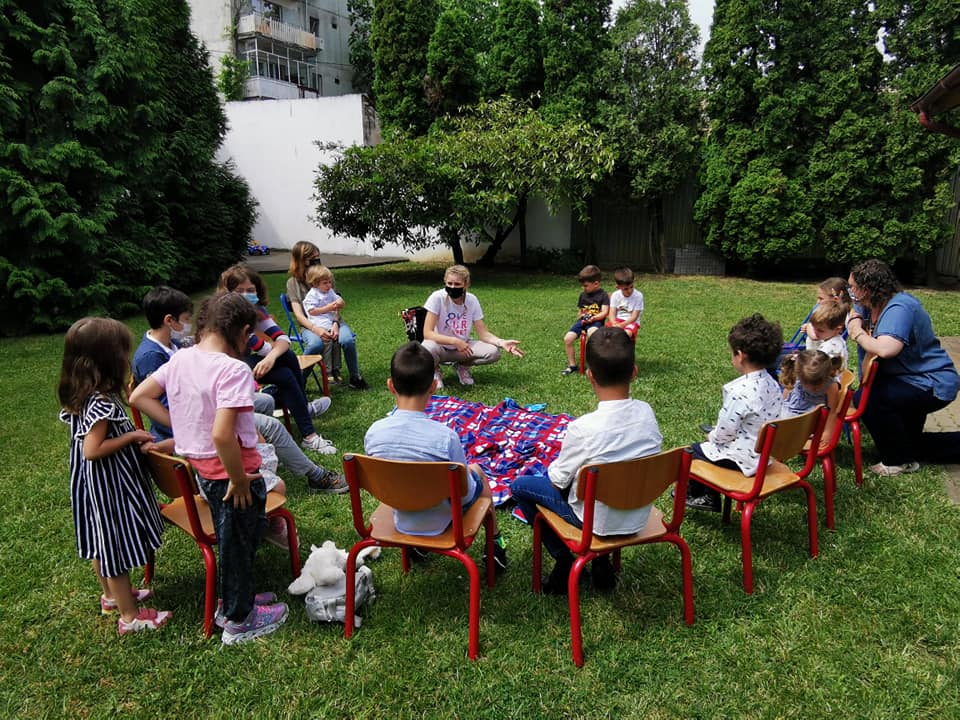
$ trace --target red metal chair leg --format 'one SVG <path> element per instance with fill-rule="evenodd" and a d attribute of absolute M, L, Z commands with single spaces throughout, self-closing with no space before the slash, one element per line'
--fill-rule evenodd
<path fill-rule="evenodd" d="M 579 363 L 579 374 L 584 375 L 585 373 L 585 350 L 587 339 L 587 334 L 585 331 L 580 334 Z"/>
<path fill-rule="evenodd" d="M 748 502 L 743 509 L 741 516 L 741 533 L 742 551 L 743 581 L 745 593 L 753 594 L 752 548 L 751 546 L 750 527 L 753 512 L 756 506 L 756 502 Z"/>
<path fill-rule="evenodd" d="M 210 637 L 213 633 L 213 624 L 216 601 L 216 583 L 217 575 L 215 554 L 210 546 L 198 544 L 204 557 L 205 572 L 204 623 L 204 631 L 206 637 Z"/>
<path fill-rule="evenodd" d="M 468 657 L 472 660 L 476 660 L 479 650 L 479 628 L 480 606 L 480 583 L 479 572 L 473 560 L 464 553 L 459 551 L 455 553 L 467 570 L 470 580 Z"/>
<path fill-rule="evenodd" d="M 579 591 L 579 582 L 581 573 L 588 560 L 588 556 L 577 556 L 570 571 L 568 578 L 568 598 L 570 621 L 572 652 L 574 662 L 577 667 L 582 667 L 584 662 L 583 654 Z"/>
<path fill-rule="evenodd" d="M 863 469 L 862 454 L 861 429 L 859 421 L 855 420 L 850 423 L 851 429 L 851 436 L 854 458 L 854 464 L 856 483 L 857 487 L 862 487 L 863 483 Z"/>
<path fill-rule="evenodd" d="M 805 481 L 800 481 L 799 486 L 806 492 L 808 505 L 808 521 L 810 548 L 810 556 L 815 558 L 818 554 L 817 522 L 815 494 L 811 485 Z"/>
<path fill-rule="evenodd" d="M 694 610 L 692 566 L 691 555 L 688 544 L 678 535 L 677 536 L 665 538 L 677 547 L 681 556 L 682 576 L 684 615 L 684 620 L 687 625 L 692 625 L 695 619 Z"/>
<path fill-rule="evenodd" d="M 836 474 L 835 459 L 832 453 L 820 459 L 824 480 L 824 496 L 826 519 L 826 525 L 831 530 L 835 529 L 834 502 L 834 498 L 836 490 Z"/>

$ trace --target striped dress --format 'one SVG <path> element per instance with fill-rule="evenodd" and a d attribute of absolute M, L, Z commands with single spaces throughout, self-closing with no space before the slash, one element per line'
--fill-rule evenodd
<path fill-rule="evenodd" d="M 115 438 L 135 429 L 118 400 L 95 392 L 85 403 L 80 414 L 76 415 L 61 411 L 59 419 L 70 426 L 71 437 L 70 468 L 71 503 L 79 556 L 85 559 L 99 560 L 103 577 L 114 577 L 125 574 L 132 568 L 145 565 L 153 551 L 160 547 L 163 525 L 150 478 L 137 443 L 131 444 L 113 454 L 90 462 L 83 457 L 82 447 L 85 435 L 99 420 L 108 420 L 107 438 Z"/>

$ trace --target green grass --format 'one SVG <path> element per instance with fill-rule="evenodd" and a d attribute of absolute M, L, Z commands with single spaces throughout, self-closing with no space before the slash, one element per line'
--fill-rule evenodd
<path fill-rule="evenodd" d="M 836 533 L 821 529 L 821 555 L 809 559 L 801 493 L 781 495 L 760 507 L 754 521 L 756 593 L 749 597 L 742 592 L 738 531 L 714 515 L 690 514 L 682 529 L 693 553 L 697 621 L 691 628 L 683 625 L 677 552 L 669 547 L 638 548 L 626 553 L 622 583 L 609 597 L 586 591 L 583 601 L 586 666 L 577 672 L 571 663 L 566 602 L 530 593 L 531 538 L 528 528 L 500 512 L 512 566 L 496 588 L 482 592 L 480 660 L 467 661 L 467 581 L 458 563 L 440 558 L 402 577 L 395 551 L 373 564 L 378 596 L 351 642 L 342 639 L 342 626 L 310 624 L 296 598 L 287 625 L 268 639 L 227 650 L 202 636 L 202 564 L 196 547 L 180 532 L 168 530 L 156 566 L 157 605 L 176 611 L 172 623 L 156 634 L 117 638 L 114 621 L 98 615 L 97 585 L 87 564 L 76 557 L 69 509 L 66 429 L 58 421 L 54 390 L 62 348 L 61 336 L 0 340 L 0 477 L 0 717 L 311 717 L 332 718 L 681 717 L 812 718 L 838 714 L 848 717 L 929 718 L 960 717 L 960 564 L 957 551 L 960 511 L 945 498 L 942 470 L 932 467 L 902 478 L 869 479 L 861 491 L 854 489 L 849 446 L 840 447 Z M 632 393 L 653 405 L 668 447 L 698 440 L 697 424 L 715 418 L 722 384 L 732 378 L 725 333 L 738 318 L 755 310 L 782 321 L 789 335 L 812 304 L 813 285 L 651 276 L 637 279 L 647 306 L 636 353 L 640 372 Z M 509 395 L 522 403 L 548 402 L 548 411 L 582 414 L 596 405 L 585 378 L 559 376 L 565 363 L 560 338 L 572 321 L 578 288 L 572 279 L 517 271 L 478 269 L 473 283 L 493 332 L 521 339 L 528 356 L 477 370 L 472 389 L 448 383 L 449 392 L 492 405 Z M 371 392 L 334 388 L 334 405 L 319 427 L 343 451 L 360 450 L 365 429 L 393 406 L 384 386 L 391 351 L 403 340 L 398 309 L 421 303 L 441 279 L 437 266 L 399 265 L 336 272 Z M 304 547 L 329 539 L 346 546 L 354 540 L 347 498 L 309 496 L 302 481 L 289 480 L 290 507 L 296 515 Z M 941 335 L 960 335 L 960 301 L 956 294 L 919 291 Z M 285 555 L 267 546 L 257 556 L 262 589 L 284 590 L 289 580 Z M 267 276 L 274 298 L 282 290 L 283 275 Z M 129 323 L 139 335 L 145 324 L 137 317 Z"/>

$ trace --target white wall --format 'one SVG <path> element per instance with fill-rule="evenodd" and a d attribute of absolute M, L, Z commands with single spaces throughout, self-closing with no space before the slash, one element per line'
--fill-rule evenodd
<path fill-rule="evenodd" d="M 206 47 L 210 54 L 210 64 L 214 71 L 215 77 L 221 66 L 221 58 L 225 55 L 233 55 L 235 49 L 231 33 L 232 17 L 230 0 L 189 0 L 191 15 L 190 28 L 193 33 Z"/>

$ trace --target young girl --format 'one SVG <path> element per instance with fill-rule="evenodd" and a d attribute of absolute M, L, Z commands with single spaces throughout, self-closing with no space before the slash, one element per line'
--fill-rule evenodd
<path fill-rule="evenodd" d="M 262 460 L 256 449 L 257 434 L 253 416 L 254 378 L 249 368 L 240 358 L 245 355 L 248 335 L 259 319 L 253 305 L 234 293 L 225 293 L 204 300 L 197 317 L 199 343 L 176 353 L 132 392 L 131 403 L 153 419 L 174 428 L 176 453 L 189 459 L 198 475 L 198 481 L 210 506 L 219 543 L 219 571 L 225 621 L 222 640 L 227 646 L 273 632 L 285 621 L 288 610 L 284 603 L 256 604 L 253 566 L 256 549 L 266 527 L 265 506 L 267 490 L 259 471 Z M 169 413 L 158 399 L 166 392 Z"/>
<path fill-rule="evenodd" d="M 832 411 L 838 407 L 839 397 L 839 384 L 837 378 L 840 359 L 831 357 L 821 350 L 803 350 L 785 358 L 780 369 L 780 381 L 783 386 L 783 416 L 788 417 L 803 414 L 822 404 Z M 837 421 L 836 412 L 830 412 L 822 436 L 824 446 L 832 435 L 833 427 Z"/>
<path fill-rule="evenodd" d="M 63 361 L 58 390 L 61 407 L 60 419 L 70 426 L 72 442 L 70 457 L 71 485 L 71 503 L 79 555 L 91 561 L 101 586 L 101 612 L 106 614 L 119 609 L 118 634 L 157 629 L 168 621 L 172 613 L 137 606 L 152 596 L 150 588 L 132 589 L 128 573 L 131 568 L 145 565 L 161 543 L 162 522 L 150 480 L 143 466 L 139 446 L 153 439 L 148 432 L 136 430 L 126 415 L 120 400 L 129 370 L 132 335 L 123 323 L 105 318 L 84 318 L 73 324 L 66 334 Z"/>
<path fill-rule="evenodd" d="M 852 306 L 852 301 L 847 288 L 847 283 L 845 279 L 838 277 L 830 277 L 818 284 L 816 291 L 816 301 L 817 305 L 827 305 L 832 304 L 843 305 L 848 308 Z M 804 322 L 801 326 L 801 330 L 808 338 L 811 334 L 812 326 L 812 318 L 808 321 Z"/>

